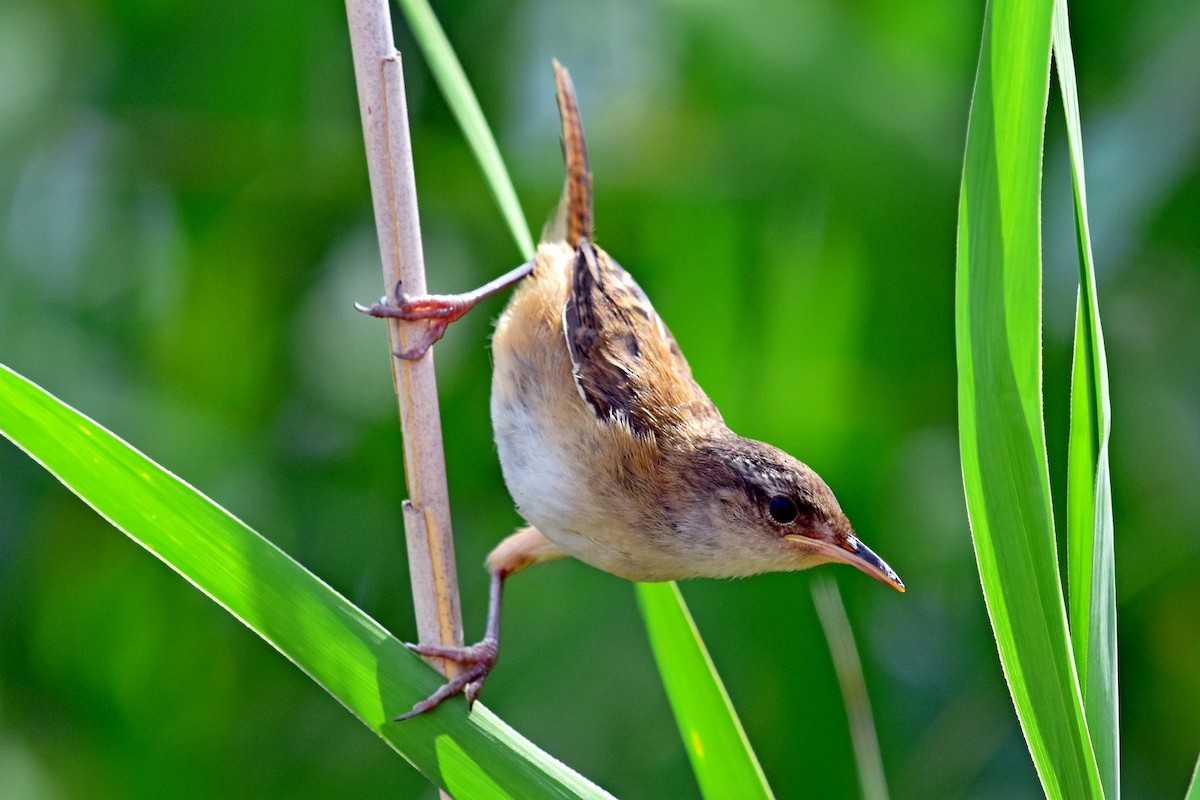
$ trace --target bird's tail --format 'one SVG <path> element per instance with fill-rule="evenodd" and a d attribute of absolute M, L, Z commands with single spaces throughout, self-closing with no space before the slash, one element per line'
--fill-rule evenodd
<path fill-rule="evenodd" d="M 567 69 L 556 60 L 552 63 L 555 73 L 557 96 L 562 125 L 562 142 L 565 166 L 565 180 L 563 193 L 558 210 L 543 235 L 544 240 L 565 241 L 574 249 L 583 240 L 592 240 L 594 232 L 592 175 L 589 169 L 586 147 L 574 87 Z"/>

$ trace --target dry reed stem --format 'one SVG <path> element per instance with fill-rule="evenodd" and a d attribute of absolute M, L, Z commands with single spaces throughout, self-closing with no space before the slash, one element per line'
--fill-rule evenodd
<path fill-rule="evenodd" d="M 346 0 L 347 12 L 386 296 L 392 296 L 398 284 L 411 294 L 425 294 L 426 288 L 414 173 L 400 54 L 395 49 L 387 0 Z M 462 645 L 462 630 L 433 354 L 432 348 L 424 357 L 413 362 L 390 357 L 400 412 L 408 495 L 402 506 L 418 635 L 423 643 Z M 390 352 L 401 352 L 421 333 L 421 324 L 387 319 Z M 439 667 L 448 675 L 455 665 L 443 662 Z"/>

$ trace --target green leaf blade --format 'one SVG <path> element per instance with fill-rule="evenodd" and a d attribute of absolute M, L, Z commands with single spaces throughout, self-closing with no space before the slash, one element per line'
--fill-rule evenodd
<path fill-rule="evenodd" d="M 1069 614 L 1074 652 L 1087 722 L 1106 796 L 1114 800 L 1120 797 L 1120 750 L 1114 533 L 1108 451 L 1111 426 L 1108 375 L 1088 219 L 1080 117 L 1066 0 L 1056 0 L 1053 24 L 1054 58 L 1065 115 L 1072 179 L 1080 273 L 1080 283 L 1071 382 L 1071 410 L 1068 470 L 1068 558 Z"/>
<path fill-rule="evenodd" d="M 657 665 L 665 687 L 686 749 L 703 796 L 712 800 L 719 798 L 774 798 L 722 682 L 674 582 L 637 584 L 638 598 Z"/>
<path fill-rule="evenodd" d="M 523 257 L 528 259 L 534 255 L 534 242 L 510 177 L 505 167 L 494 137 L 459 60 L 427 0 L 399 0 L 399 4 L 441 90 L 481 167 L 487 182 Z"/>
<path fill-rule="evenodd" d="M 888 800 L 889 794 L 878 739 L 858 650 L 846 611 L 836 582 L 827 576 L 822 576 L 811 583 L 814 604 L 832 657 L 848 719 L 863 800 Z"/>
<path fill-rule="evenodd" d="M 969 125 L 960 203 L 956 300 L 956 334 L 959 375 L 960 446 L 968 510 L 984 594 L 1006 679 L 1038 773 L 1048 797 L 1102 797 L 1102 790 L 1086 726 L 1070 646 L 1055 543 L 1042 412 L 1040 215 L 1041 151 L 1049 73 L 1051 2 L 991 2 L 988 7 Z"/>
<path fill-rule="evenodd" d="M 14 372 L 0 365 L 0 433 L 26 452 L 110 522 L 148 550 L 277 649 L 435 783 L 463 797 L 605 798 L 610 796 L 528 742 L 479 705 L 469 716 L 461 704 L 450 704 L 402 724 L 390 719 L 436 688 L 441 678 L 387 631 L 288 556 L 216 504 L 116 436 Z"/>

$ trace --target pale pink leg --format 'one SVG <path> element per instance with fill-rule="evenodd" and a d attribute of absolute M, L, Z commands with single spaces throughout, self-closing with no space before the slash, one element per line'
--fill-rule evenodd
<path fill-rule="evenodd" d="M 505 538 L 488 556 L 487 565 L 491 579 L 487 626 L 484 638 L 476 644 L 463 647 L 411 644 L 405 645 L 422 656 L 450 659 L 463 668 L 462 673 L 447 681 L 426 699 L 418 703 L 408 712 L 395 719 L 400 720 L 407 719 L 432 709 L 448 698 L 461 692 L 465 695 L 469 710 L 479 694 L 484 682 L 497 660 L 502 587 L 506 578 L 535 563 L 563 558 L 568 554 L 556 546 L 535 528 L 526 527 Z"/>
<path fill-rule="evenodd" d="M 426 699 L 415 704 L 411 710 L 394 718 L 398 721 L 408 719 L 433 709 L 446 699 L 462 691 L 466 698 L 469 711 L 480 691 L 486 678 L 497 661 L 501 594 L 505 573 L 501 571 L 492 571 L 491 578 L 489 609 L 485 637 L 478 643 L 462 647 L 453 647 L 405 643 L 408 648 L 423 656 L 448 659 L 463 668 L 462 672 L 445 683 Z"/>
<path fill-rule="evenodd" d="M 478 302 L 520 281 L 533 271 L 532 260 L 470 292 L 448 295 L 433 294 L 410 296 L 403 292 L 402 286 L 397 285 L 394 302 L 385 297 L 369 307 L 356 303 L 355 307 L 361 312 L 380 318 L 398 318 L 410 321 L 424 321 L 426 325 L 424 333 L 420 339 L 406 350 L 395 354 L 400 358 L 413 360 L 421 358 L 429 348 L 443 336 L 447 327 L 467 313 Z"/>

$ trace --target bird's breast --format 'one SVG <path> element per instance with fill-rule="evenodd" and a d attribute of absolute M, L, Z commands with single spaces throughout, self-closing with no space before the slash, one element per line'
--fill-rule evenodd
<path fill-rule="evenodd" d="M 646 515 L 630 488 L 653 477 L 643 473 L 653 468 L 653 444 L 638 440 L 612 423 L 601 423 L 585 404 L 576 386 L 562 328 L 562 310 L 567 298 L 571 252 L 565 246 L 541 244 L 533 275 L 517 289 L 497 324 L 492 344 L 494 365 L 491 405 L 494 433 L 505 482 L 522 516 L 552 541 L 576 558 L 615 574 L 638 579 L 658 579 L 645 575 Z"/>

